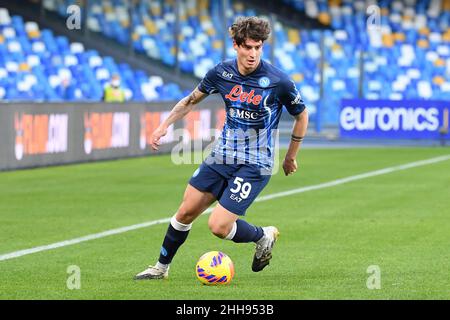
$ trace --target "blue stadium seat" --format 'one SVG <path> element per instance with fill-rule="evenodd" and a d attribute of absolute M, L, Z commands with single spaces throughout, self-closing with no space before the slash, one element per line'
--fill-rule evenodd
<path fill-rule="evenodd" d="M 83 45 L 78 43 L 70 43 L 67 37 L 54 35 L 51 29 L 40 29 L 35 22 L 24 22 L 21 16 L 13 16 L 6 19 L 0 28 L 7 37 L 0 39 L 0 100 L 16 101 L 20 100 L 29 101 L 35 100 L 42 101 L 100 101 L 103 94 L 103 85 L 108 81 L 111 74 L 118 72 L 122 76 L 124 89 L 129 90 L 132 101 L 145 101 L 145 96 L 141 91 L 141 85 L 137 85 L 134 72 L 128 65 L 123 64 L 118 66 L 111 57 L 100 57 L 97 51 L 93 50 L 85 51 Z M 105 20 L 105 24 L 112 26 L 113 36 L 118 36 L 118 40 L 124 43 L 128 43 L 129 34 L 123 26 L 117 21 L 109 22 Z M 163 93 L 168 95 L 163 97 L 157 96 L 151 98 L 155 100 L 170 100 L 179 99 L 181 90 L 176 84 L 171 84 Z M 56 1 L 54 8 L 65 15 L 67 6 L 75 2 L 71 0 L 65 1 Z M 148 76 L 142 70 L 139 74 L 142 83 L 149 83 Z M 65 89 L 62 84 L 63 80 L 69 83 Z M 114 1 L 114 5 L 119 5 L 121 1 Z M 100 80 L 95 76 L 100 74 Z"/>
<path fill-rule="evenodd" d="M 275 24 L 273 32 L 276 36 L 274 64 L 298 79 L 299 87 L 305 88 L 311 104 L 316 105 L 319 88 L 320 49 L 317 45 L 324 35 L 327 72 L 332 74 L 324 83 L 324 97 L 359 97 L 359 74 L 360 50 L 365 50 L 368 54 L 364 61 L 366 66 L 364 72 L 363 97 L 385 99 L 402 97 L 406 99 L 420 96 L 417 91 L 419 81 L 427 81 L 432 88 L 431 98 L 441 98 L 449 94 L 441 89 L 450 83 L 450 57 L 442 53 L 437 54 L 447 65 L 436 66 L 430 59 L 430 54 L 435 54 L 440 46 L 449 46 L 449 40 L 450 11 L 440 10 L 435 17 L 430 15 L 431 1 L 412 1 L 406 2 L 382 0 L 376 2 L 381 9 L 380 25 L 381 37 L 367 31 L 366 1 L 329 1 L 283 0 L 283 2 L 319 21 L 326 15 L 330 18 L 329 29 L 324 31 L 314 30 L 295 30 L 280 21 Z M 111 12 L 121 12 L 125 1 L 115 0 L 108 3 L 97 0 L 90 0 L 90 18 L 96 21 L 100 32 L 122 43 L 131 36 L 136 51 L 142 52 L 169 65 L 174 65 L 174 3 L 161 0 L 141 1 L 134 10 L 132 20 L 120 14 L 111 15 Z M 214 64 L 220 62 L 222 55 L 222 40 L 220 35 L 226 33 L 222 25 L 222 3 L 218 0 L 204 1 L 181 1 L 181 17 L 180 70 L 202 77 L 211 60 Z M 228 26 L 236 15 L 249 15 L 260 14 L 253 8 L 248 8 L 242 2 L 234 1 L 231 5 L 227 20 Z M 425 25 L 420 26 L 420 21 L 408 24 L 407 13 L 412 10 L 425 18 Z M 329 121 L 336 121 L 336 111 L 340 104 L 333 101 L 329 108 L 335 108 L 324 113 Z M 445 74 L 445 85 L 431 84 L 433 77 L 440 74 Z M 374 80 L 383 84 L 382 90 L 370 91 L 367 84 Z M 231 41 L 226 38 L 227 58 L 232 58 L 236 55 L 231 48 Z M 415 58 L 407 57 L 410 53 L 402 51 L 403 44 L 412 46 Z M 154 92 L 174 95 L 180 93 L 173 90 L 159 88 Z M 264 59 L 270 59 L 270 42 L 264 48 Z M 41 38 L 47 47 L 49 40 L 41 32 Z M 104 62 L 103 66 L 111 70 L 115 68 Z M 139 80 L 139 88 L 147 81 Z M 136 86 L 129 85 L 137 93 Z M 0 43 L 0 52 L 5 50 Z M 401 81 L 410 81 L 402 85 Z M 434 35 L 441 35 L 442 39 Z"/>

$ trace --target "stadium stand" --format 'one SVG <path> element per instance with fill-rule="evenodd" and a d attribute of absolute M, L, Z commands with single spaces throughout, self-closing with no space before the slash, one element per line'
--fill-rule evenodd
<path fill-rule="evenodd" d="M 22 17 L 15 15 L 10 17 L 9 10 L 0 7 L 0 101 L 46 101 L 50 102 L 73 101 L 101 101 L 104 85 L 109 82 L 112 74 L 117 73 L 123 78 L 122 85 L 125 91 L 127 100 L 136 101 L 149 101 L 172 100 L 181 98 L 183 94 L 179 86 L 174 83 L 164 83 L 161 77 L 157 75 L 148 76 L 143 70 L 133 70 L 127 63 L 117 63 L 109 56 L 102 57 L 96 50 L 86 50 L 83 43 L 77 42 L 70 43 L 66 37 L 53 35 L 52 30 L 46 29 L 41 30 L 36 22 L 24 22 Z"/>
<path fill-rule="evenodd" d="M 174 35 L 176 15 L 175 1 L 168 1 L 158 0 L 137 2 L 131 17 L 125 0 L 104 1 L 96 0 L 89 0 L 87 27 L 92 31 L 98 32 L 125 45 L 129 42 L 130 30 L 134 48 L 138 52 L 145 53 L 151 58 L 163 61 L 166 65 L 174 66 L 176 57 Z M 222 19 L 223 15 L 227 18 L 226 26 L 230 26 L 236 16 L 248 16 L 260 14 L 255 9 L 246 7 L 244 3 L 235 0 L 223 13 L 222 0 L 187 0 L 180 2 L 179 13 L 180 17 L 179 36 L 180 43 L 179 54 L 180 69 L 185 72 L 194 74 L 198 78 L 202 78 L 206 72 L 222 59 L 225 40 L 225 58 L 232 58 L 236 55 Z M 319 97 L 319 56 L 320 31 L 301 31 L 277 21 L 274 26 L 277 42 L 274 51 L 274 64 L 284 70 L 293 77 L 303 94 L 304 99 L 308 105 L 313 116 Z M 67 17 L 66 9 L 69 5 L 74 4 L 75 0 L 48 0 L 44 2 L 46 9 L 58 12 L 62 16 Z M 264 47 L 264 58 L 271 61 L 272 44 L 269 40 Z M 307 40 L 302 42 L 301 38 Z"/>
<path fill-rule="evenodd" d="M 324 53 L 323 78 L 323 94 L 318 101 L 324 123 L 337 123 L 340 100 L 346 98 L 387 99 L 391 100 L 418 99 L 450 100 L 450 0 L 370 1 L 355 1 L 349 0 L 337 1 L 327 0 L 311 1 L 283 0 L 297 10 L 303 11 L 310 17 L 316 19 L 330 29 L 323 31 Z M 319 59 L 319 51 L 320 35 L 310 37 L 320 31 L 313 30 L 306 32 L 301 32 L 298 41 L 306 43 L 306 56 Z M 296 70 L 305 70 L 301 64 L 302 59 L 294 59 Z M 301 90 L 305 96 L 305 87 Z M 297 49 L 303 50 L 301 44 Z M 363 53 L 363 61 L 360 60 Z"/>
<path fill-rule="evenodd" d="M 130 17 L 127 0 L 104 1 L 98 0 L 89 0 L 87 26 L 91 31 L 100 32 L 108 37 L 116 40 L 124 45 L 128 44 L 131 35 L 136 52 L 146 53 L 149 57 L 160 60 L 170 66 L 174 66 L 176 52 L 174 35 L 175 31 L 176 13 L 175 1 L 138 1 Z M 215 0 L 189 0 L 180 2 L 180 21 L 179 30 L 180 50 L 179 57 L 181 71 L 193 73 L 200 78 L 216 63 L 222 59 L 223 33 L 227 31 L 222 27 L 221 1 Z M 67 7 L 76 2 L 73 0 L 46 0 L 44 6 L 49 10 L 57 11 L 60 15 L 65 17 Z M 232 21 L 232 13 L 228 12 L 229 20 Z"/>
<path fill-rule="evenodd" d="M 335 104 L 327 101 L 334 98 L 338 100 L 343 97 L 358 97 L 357 86 L 359 75 L 358 63 L 360 52 L 364 50 L 364 72 L 362 86 L 362 97 L 368 99 L 388 99 L 392 100 L 419 99 L 450 100 L 450 0 L 370 1 L 334 1 L 322 0 L 316 1 L 282 0 L 297 10 L 304 11 L 309 17 L 318 19 L 322 23 L 329 26 L 331 30 L 324 33 L 326 49 L 325 82 L 325 91 L 324 107 Z M 337 118 L 337 111 L 327 121 L 334 122 Z M 376 14 L 379 14 L 379 21 L 375 20 Z M 378 6 L 370 8 L 371 3 Z M 367 32 L 367 22 L 370 26 Z"/>
<path fill-rule="evenodd" d="M 320 110 L 320 116 L 324 124 L 337 124 L 341 98 L 392 99 L 425 99 L 450 100 L 450 2 L 446 0 L 373 1 L 327 0 L 310 1 L 304 0 L 282 0 L 288 5 L 327 26 L 327 30 L 305 29 L 284 23 L 282 17 L 274 22 L 275 43 L 273 53 L 271 40 L 264 46 L 264 58 L 271 61 L 290 75 L 301 91 L 314 119 L 316 110 Z M 262 15 L 259 11 L 244 1 L 230 1 L 231 5 L 225 11 L 221 0 L 181 0 L 177 9 L 175 0 L 137 1 L 131 11 L 126 0 L 89 0 L 87 26 L 91 31 L 98 32 L 126 46 L 132 41 L 133 49 L 169 66 L 175 66 L 177 49 L 174 34 L 179 30 L 178 66 L 182 72 L 193 74 L 199 79 L 213 66 L 221 60 L 224 52 L 227 59 L 235 55 L 225 29 L 237 15 Z M 180 95 L 180 91 L 174 83 L 164 87 L 159 80 L 150 80 L 141 73 L 136 74 L 124 65 L 121 77 L 126 80 L 129 91 L 136 100 L 170 99 Z M 77 2 L 73 0 L 44 0 L 43 4 L 46 9 L 57 12 L 67 18 L 67 7 Z M 376 4 L 380 14 L 379 25 L 369 19 L 372 13 L 365 10 L 372 4 Z M 98 71 L 100 75 L 100 87 L 107 80 L 102 71 Z M 107 63 L 105 67 L 110 74 L 117 69 Z M 180 24 L 176 25 L 177 13 L 180 17 Z M 368 20 L 371 26 L 367 29 Z M 225 15 L 226 23 L 222 23 Z M 96 65 L 95 69 L 103 69 Z"/>
<path fill-rule="evenodd" d="M 129 42 L 130 29 L 135 50 L 146 54 L 153 59 L 162 60 L 165 64 L 174 66 L 176 57 L 174 36 L 176 14 L 175 1 L 165 1 L 159 0 L 138 2 L 132 13 L 131 20 L 126 0 L 109 1 L 89 0 L 87 27 L 92 31 L 99 32 L 125 45 Z M 231 58 L 235 56 L 231 41 L 227 35 L 227 31 L 222 21 L 223 16 L 227 18 L 226 25 L 230 25 L 236 16 L 262 15 L 260 12 L 240 1 L 233 1 L 223 14 L 222 0 L 187 0 L 180 2 L 179 13 L 180 17 L 179 36 L 180 43 L 179 54 L 180 69 L 185 72 L 192 73 L 198 78 L 202 78 L 210 68 L 222 60 L 225 42 L 225 58 Z M 273 52 L 273 63 L 288 73 L 293 79 L 301 91 L 304 100 L 308 106 L 313 121 L 317 107 L 320 102 L 320 64 L 321 52 L 320 43 L 322 35 L 321 30 L 302 30 L 275 20 L 273 32 L 277 38 Z M 325 99 L 323 105 L 335 104 L 337 100 L 344 96 L 357 95 L 359 75 L 358 69 L 352 68 L 348 72 L 350 77 L 335 83 L 332 89 L 336 91 L 333 96 L 333 101 Z M 56 11 L 62 16 L 66 16 L 66 8 L 76 2 L 73 0 L 48 0 L 44 3 L 47 9 Z M 264 46 L 264 58 L 272 61 L 272 43 L 270 39 Z M 342 69 L 359 63 L 357 58 L 343 63 L 336 58 L 336 63 L 341 65 Z M 336 116 L 331 119 L 325 118 L 327 122 L 336 123 Z M 342 52 L 336 52 L 330 55 L 343 57 Z M 334 34 L 330 31 L 325 31 L 329 37 Z M 337 108 L 333 107 L 333 112 L 337 115 Z M 325 79 L 326 86 L 332 83 Z M 347 81 L 349 89 L 345 90 L 347 84 L 343 81 Z M 347 50 L 353 55 L 353 50 Z"/>

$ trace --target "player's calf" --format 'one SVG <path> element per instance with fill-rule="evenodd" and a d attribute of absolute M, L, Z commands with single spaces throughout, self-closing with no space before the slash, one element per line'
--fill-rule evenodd
<path fill-rule="evenodd" d="M 180 246 L 184 243 L 187 237 L 192 226 L 192 224 L 184 224 L 178 221 L 175 216 L 173 216 L 166 232 L 160 252 L 160 255 L 157 264 L 148 268 L 135 276 L 135 280 L 150 279 L 163 279 L 168 277 L 168 272 L 169 266 L 172 260 Z"/>

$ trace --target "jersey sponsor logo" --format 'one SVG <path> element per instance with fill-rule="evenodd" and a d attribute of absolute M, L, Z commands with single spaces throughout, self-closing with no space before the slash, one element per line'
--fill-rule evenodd
<path fill-rule="evenodd" d="M 255 95 L 255 91 L 253 89 L 249 92 L 244 92 L 241 85 L 235 85 L 231 90 L 225 97 L 231 101 L 237 101 L 251 103 L 255 105 L 255 106 L 259 105 L 262 99 L 262 95 Z"/>
<path fill-rule="evenodd" d="M 257 120 L 259 115 L 259 113 L 257 112 L 252 112 L 247 110 L 243 110 L 231 108 L 229 110 L 229 114 L 231 117 L 235 117 L 243 119 L 248 119 Z"/>
<path fill-rule="evenodd" d="M 263 77 L 259 79 L 258 83 L 261 87 L 265 88 L 269 86 L 270 84 L 270 79 L 267 77 Z"/>

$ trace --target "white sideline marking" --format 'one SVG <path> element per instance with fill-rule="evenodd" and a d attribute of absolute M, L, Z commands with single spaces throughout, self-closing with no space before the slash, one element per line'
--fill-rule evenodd
<path fill-rule="evenodd" d="M 304 192 L 326 188 L 335 186 L 354 181 L 399 171 L 440 162 L 445 161 L 450 159 L 450 154 L 429 159 L 386 168 L 361 174 L 339 179 L 324 183 L 319 184 L 276 193 L 259 197 L 254 202 L 260 202 Z M 35 253 L 72 245 L 83 242 L 123 233 L 130 231 L 147 227 L 158 224 L 170 222 L 170 218 L 165 218 L 163 219 L 155 220 L 120 228 L 110 230 L 73 239 L 42 246 L 21 250 L 1 255 L 0 256 L 0 261 L 8 260 Z M 207 214 L 212 212 L 212 208 L 208 208 L 203 214 Z"/>

